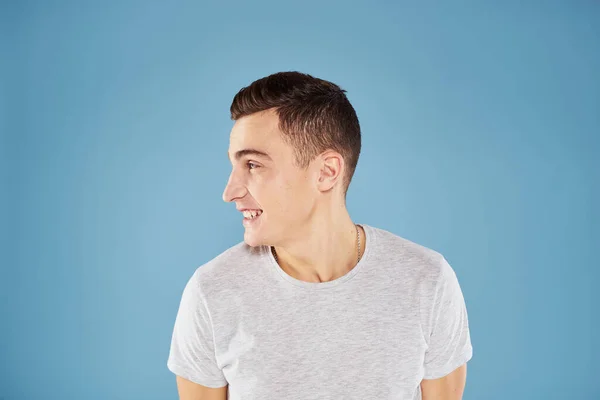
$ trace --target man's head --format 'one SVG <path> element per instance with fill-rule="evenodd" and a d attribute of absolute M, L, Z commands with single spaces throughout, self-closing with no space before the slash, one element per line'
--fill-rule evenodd
<path fill-rule="evenodd" d="M 295 239 L 294 232 L 303 232 L 312 220 L 324 212 L 335 211 L 335 207 L 345 207 L 346 193 L 357 164 L 361 147 L 361 136 L 358 118 L 343 89 L 333 83 L 296 72 L 282 72 L 265 77 L 240 90 L 234 98 L 230 109 L 232 118 L 235 122 L 231 132 L 228 155 L 232 164 L 232 171 L 222 198 L 228 202 L 235 202 L 238 209 L 256 210 L 260 215 L 251 220 L 245 220 L 245 241 L 252 246 L 263 244 L 276 245 Z"/>

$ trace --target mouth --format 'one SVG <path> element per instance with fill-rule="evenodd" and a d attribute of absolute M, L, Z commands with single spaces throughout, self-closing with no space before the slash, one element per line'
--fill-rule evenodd
<path fill-rule="evenodd" d="M 243 220 L 243 225 L 246 226 L 250 226 L 256 223 L 260 218 L 263 212 L 262 210 L 246 210 L 242 212 L 244 217 Z"/>

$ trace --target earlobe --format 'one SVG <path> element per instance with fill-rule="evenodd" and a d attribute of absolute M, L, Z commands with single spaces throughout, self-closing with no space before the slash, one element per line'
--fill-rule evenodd
<path fill-rule="evenodd" d="M 335 185 L 336 179 L 336 175 L 335 171 L 325 165 L 321 172 L 318 181 L 319 188 L 323 191 L 328 191 L 332 189 Z"/>
<path fill-rule="evenodd" d="M 321 191 L 328 191 L 332 189 L 341 175 L 341 171 L 343 170 L 343 158 L 339 153 L 333 152 L 328 152 L 322 155 L 319 171 L 318 186 Z"/>

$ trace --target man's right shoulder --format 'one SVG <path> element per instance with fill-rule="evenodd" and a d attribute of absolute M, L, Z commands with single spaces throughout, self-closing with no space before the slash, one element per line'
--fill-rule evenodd
<path fill-rule="evenodd" d="M 257 266 L 263 254 L 264 249 L 260 246 L 252 247 L 242 241 L 230 247 L 205 263 L 196 268 L 193 278 L 202 286 L 207 289 L 207 285 L 212 287 L 216 286 L 231 285 L 238 281 L 242 282 L 252 276 L 253 268 Z"/>

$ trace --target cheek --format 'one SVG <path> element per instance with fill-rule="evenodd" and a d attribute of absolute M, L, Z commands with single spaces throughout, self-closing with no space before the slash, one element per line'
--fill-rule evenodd
<path fill-rule="evenodd" d="M 272 196 L 273 202 L 279 213 L 286 215 L 290 215 L 293 210 L 295 209 L 295 205 L 294 201 L 296 197 L 295 192 L 293 187 L 287 183 L 283 183 L 280 185 L 275 187 L 273 191 Z"/>
<path fill-rule="evenodd" d="M 305 181 L 299 181 L 282 188 L 281 193 L 282 201 L 286 201 L 282 206 L 292 219 L 304 219 L 305 216 L 310 213 L 313 205 L 312 193 Z"/>
<path fill-rule="evenodd" d="M 277 215 L 277 219 L 293 219 L 294 214 L 296 214 L 298 210 L 298 205 L 299 194 L 296 187 L 289 181 L 280 180 L 272 183 L 261 188 L 261 203 L 269 210 L 271 215 Z"/>
<path fill-rule="evenodd" d="M 272 177 L 264 176 L 254 181 L 252 187 L 249 187 L 250 193 L 256 200 L 270 215 L 277 216 L 277 219 L 293 220 L 302 219 L 304 214 L 309 213 L 312 205 L 310 189 L 306 177 L 297 175 L 290 178 L 287 174 L 283 174 Z"/>

